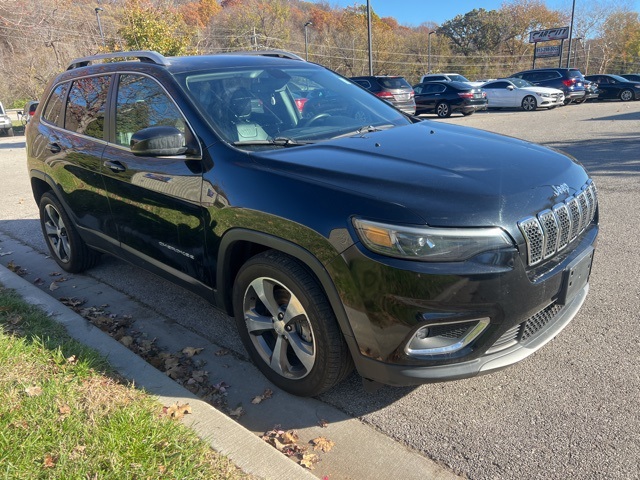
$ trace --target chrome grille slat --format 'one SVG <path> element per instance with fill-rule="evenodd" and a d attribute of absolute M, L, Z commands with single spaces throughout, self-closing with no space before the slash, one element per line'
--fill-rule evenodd
<path fill-rule="evenodd" d="M 533 266 L 551 257 L 565 248 L 583 232 L 584 232 L 594 219 L 597 208 L 597 190 L 594 182 L 590 179 L 575 196 L 570 196 L 562 203 L 554 205 L 552 209 L 539 212 L 536 216 L 528 217 L 518 222 L 518 226 L 526 241 L 528 265 Z"/>

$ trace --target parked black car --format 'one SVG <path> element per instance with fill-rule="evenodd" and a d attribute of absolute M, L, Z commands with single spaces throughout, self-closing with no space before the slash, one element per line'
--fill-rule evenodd
<path fill-rule="evenodd" d="M 585 89 L 585 96 L 581 98 L 574 101 L 575 103 L 579 104 L 589 100 L 597 99 L 599 96 L 598 84 L 585 78 L 583 82 Z"/>
<path fill-rule="evenodd" d="M 623 101 L 640 100 L 640 82 L 631 81 L 618 75 L 602 74 L 595 75 L 589 75 L 584 78 L 586 79 L 598 83 L 599 95 L 598 99 L 619 99 Z"/>
<path fill-rule="evenodd" d="M 450 116 L 453 112 L 458 112 L 466 116 L 473 114 L 476 110 L 486 110 L 487 106 L 487 99 L 486 94 L 480 87 L 472 87 L 465 83 L 454 81 L 439 81 L 422 83 L 412 86 L 415 93 L 416 109 L 416 114 L 435 113 L 439 117 L 445 118 Z"/>
<path fill-rule="evenodd" d="M 402 111 L 410 115 L 414 115 L 416 110 L 416 106 L 414 98 L 414 92 L 410 85 L 404 77 L 398 76 L 360 76 L 356 77 L 351 77 L 351 80 L 374 94 L 378 97 L 387 101 Z"/>
<path fill-rule="evenodd" d="M 570 157 L 550 149 L 478 130 L 421 120 L 406 115 L 334 72 L 288 54 L 264 52 L 166 58 L 154 52 L 121 52 L 78 59 L 49 83 L 27 131 L 27 163 L 44 236 L 52 256 L 66 272 L 81 272 L 95 264 L 101 253 L 109 253 L 171 280 L 211 301 L 235 318 L 243 343 L 258 368 L 278 387 L 298 395 L 318 395 L 346 377 L 355 365 L 362 378 L 391 385 L 408 385 L 469 377 L 501 369 L 530 355 L 556 336 L 574 317 L 586 298 L 599 218 L 596 187 L 582 166 Z M 309 97 L 301 112 L 291 91 L 302 86 L 333 100 L 323 103 Z"/>
<path fill-rule="evenodd" d="M 535 85 L 559 89 L 563 91 L 565 95 L 565 105 L 576 100 L 583 100 L 585 96 L 585 89 L 583 83 L 584 78 L 580 70 L 573 68 L 546 68 L 544 69 L 536 69 L 523 71 L 510 75 L 510 77 L 519 78 L 526 80 Z"/>

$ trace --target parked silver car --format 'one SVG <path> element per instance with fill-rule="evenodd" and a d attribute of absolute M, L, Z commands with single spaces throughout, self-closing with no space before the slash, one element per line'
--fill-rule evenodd
<path fill-rule="evenodd" d="M 5 135 L 9 136 L 13 136 L 14 132 L 12 122 L 10 118 L 7 114 L 1 102 L 0 103 L 0 131 Z"/>

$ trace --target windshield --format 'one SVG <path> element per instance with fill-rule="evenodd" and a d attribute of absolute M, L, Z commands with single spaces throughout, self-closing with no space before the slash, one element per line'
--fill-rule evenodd
<path fill-rule="evenodd" d="M 177 79 L 212 126 L 226 141 L 240 147 L 265 148 L 279 148 L 308 144 L 351 134 L 355 135 L 386 128 L 410 124 L 410 120 L 400 112 L 348 80 L 326 69 L 304 62 L 297 63 L 277 68 L 239 67 L 186 73 Z"/>
<path fill-rule="evenodd" d="M 512 82 L 517 88 L 529 87 L 534 86 L 533 84 L 526 80 L 521 79 L 517 78 L 509 78 L 508 80 Z"/>
<path fill-rule="evenodd" d="M 450 81 L 467 82 L 469 82 L 469 80 L 465 77 L 461 75 L 449 75 Z"/>

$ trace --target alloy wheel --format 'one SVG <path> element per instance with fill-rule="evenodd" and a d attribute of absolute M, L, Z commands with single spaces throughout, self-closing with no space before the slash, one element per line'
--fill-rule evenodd
<path fill-rule="evenodd" d="M 67 232 L 67 228 L 59 212 L 52 204 L 48 204 L 44 209 L 45 216 L 44 221 L 44 225 L 46 232 L 46 237 L 49 243 L 52 247 L 52 250 L 60 261 L 67 264 L 70 260 L 71 254 L 71 248 Z"/>
<path fill-rule="evenodd" d="M 266 277 L 258 277 L 250 283 L 244 294 L 243 307 L 246 327 L 254 347 L 262 359 L 274 372 L 283 377 L 296 380 L 301 379 L 309 374 L 316 361 L 316 343 L 313 330 L 306 311 L 296 296 L 285 286 L 276 280 Z"/>

